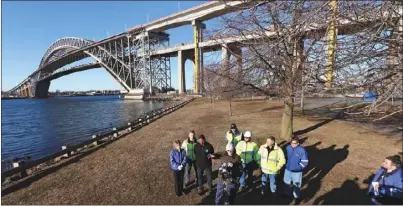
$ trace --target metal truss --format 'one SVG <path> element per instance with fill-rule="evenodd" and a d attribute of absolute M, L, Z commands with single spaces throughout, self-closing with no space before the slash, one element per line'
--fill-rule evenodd
<path fill-rule="evenodd" d="M 152 75 L 153 83 L 153 87 L 162 88 L 167 88 L 171 87 L 170 67 L 170 57 L 158 56 L 154 57 L 152 57 L 151 61 Z"/>
<path fill-rule="evenodd" d="M 68 70 L 57 71 L 67 65 L 85 58 L 92 57 L 114 77 L 126 90 L 137 89 L 146 89 L 151 92 L 153 87 L 171 87 L 170 66 L 169 57 L 158 56 L 151 58 L 151 51 L 169 47 L 169 35 L 162 32 L 147 32 L 143 30 L 135 33 L 125 33 L 97 42 L 84 39 L 71 37 L 59 39 L 50 46 L 41 60 L 40 67 L 25 80 L 10 91 L 19 91 L 29 85 L 32 87 L 32 95 L 35 96 L 36 88 L 36 84 L 40 81 L 50 81 L 53 75 L 66 74 L 83 70 L 79 69 Z"/>
<path fill-rule="evenodd" d="M 80 48 L 90 45 L 94 43 L 94 41 L 73 37 L 65 37 L 67 38 L 63 38 L 59 39 L 52 44 L 48 49 L 44 55 L 41 61 L 39 68 L 45 67 L 44 66 L 44 65 L 60 58 L 65 54 L 73 51 Z"/>
<path fill-rule="evenodd" d="M 133 54 L 133 62 L 132 66 L 133 70 L 133 79 L 134 83 L 133 88 L 141 88 L 151 90 L 152 81 L 151 77 L 150 60 L 150 52 L 149 37 L 147 32 L 143 31 L 132 39 L 132 47 L 130 50 Z"/>
<path fill-rule="evenodd" d="M 132 79 L 132 74 L 130 65 L 129 58 L 126 58 L 126 48 L 130 44 L 130 40 L 126 37 L 121 37 L 123 38 L 118 38 L 104 43 L 94 47 L 89 47 L 91 48 L 85 50 L 85 53 L 97 60 L 125 89 L 129 91 L 132 87 L 133 83 Z"/>
<path fill-rule="evenodd" d="M 55 71 L 46 75 L 41 76 L 41 78 L 37 81 L 43 81 L 52 80 L 68 74 L 80 71 L 82 71 L 90 69 L 102 67 L 96 60 L 95 62 L 93 62 L 76 66 L 63 68 Z"/>
<path fill-rule="evenodd" d="M 35 96 L 37 83 L 39 80 L 41 76 L 41 72 L 37 72 L 39 73 L 34 74 L 30 79 L 29 81 L 32 86 L 31 89 L 32 96 L 36 97 Z"/>
<path fill-rule="evenodd" d="M 152 85 L 153 87 L 162 88 L 167 88 L 171 87 L 170 63 L 170 57 L 163 56 L 157 55 L 159 56 L 153 56 L 151 59 L 151 73 Z M 169 35 L 164 33 L 152 33 L 153 38 L 150 42 L 150 46 L 152 50 L 152 51 L 169 48 Z"/>

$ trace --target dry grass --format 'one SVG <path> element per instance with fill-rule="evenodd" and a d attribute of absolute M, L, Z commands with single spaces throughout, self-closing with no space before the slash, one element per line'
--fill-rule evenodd
<path fill-rule="evenodd" d="M 175 139 L 185 139 L 189 130 L 194 129 L 197 135 L 204 134 L 213 145 L 217 151 L 224 149 L 224 138 L 230 124 L 235 122 L 242 131 L 251 130 L 254 137 L 261 142 L 269 135 L 279 136 L 282 111 L 279 102 L 269 101 L 233 102 L 233 116 L 228 118 L 228 107 L 226 101 L 217 101 L 214 110 L 208 100 L 199 98 L 183 108 L 167 116 L 162 118 L 138 131 L 103 148 L 30 184 L 23 188 L 2 197 L 2 204 L 200 204 L 211 204 L 212 199 L 198 196 L 194 188 L 189 194 L 178 198 L 174 195 L 172 173 L 170 169 L 168 155 L 171 148 L 171 142 Z M 402 145 L 384 135 L 380 135 L 369 129 L 339 120 L 334 120 L 314 130 L 302 135 L 306 140 L 304 144 L 308 151 L 310 159 L 310 166 L 305 172 L 304 183 L 302 191 L 303 199 L 303 204 L 325 204 L 368 203 L 365 193 L 367 185 L 364 180 L 373 174 L 385 156 L 397 154 L 402 152 Z M 237 204 L 287 204 L 291 203 L 284 200 L 276 202 L 255 198 L 257 192 L 253 191 L 249 194 L 239 194 Z M 294 123 L 296 131 L 315 125 L 320 119 L 303 116 L 297 116 Z"/>

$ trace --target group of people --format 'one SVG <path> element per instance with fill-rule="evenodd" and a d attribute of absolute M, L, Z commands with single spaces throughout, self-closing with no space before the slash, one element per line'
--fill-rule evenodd
<path fill-rule="evenodd" d="M 206 195 L 210 195 L 212 191 L 212 160 L 218 161 L 219 168 L 218 170 L 217 191 L 215 195 L 215 204 L 219 204 L 224 199 L 225 204 L 234 204 L 234 202 L 237 191 L 243 191 L 253 189 L 253 171 L 259 168 L 261 171 L 261 193 L 263 198 L 267 195 L 266 188 L 270 186 L 270 193 L 274 196 L 278 195 L 277 187 L 278 181 L 277 179 L 283 167 L 285 167 L 285 171 L 283 181 L 285 185 L 284 189 L 283 197 L 287 198 L 290 197 L 294 198 L 296 202 L 300 202 L 300 189 L 302 185 L 303 170 L 307 167 L 309 161 L 307 151 L 300 144 L 299 138 L 294 136 L 284 152 L 277 144 L 274 136 L 268 136 L 265 143 L 259 147 L 256 143 L 252 141 L 252 133 L 249 131 L 242 133 L 235 124 L 231 124 L 230 129 L 226 134 L 226 151 L 215 153 L 214 148 L 211 144 L 207 142 L 205 136 L 201 135 L 196 139 L 194 130 L 190 131 L 188 137 L 182 144 L 180 140 L 175 140 L 173 144 L 174 149 L 170 152 L 170 160 L 175 182 L 175 192 L 177 196 L 183 195 L 184 184 L 187 189 L 190 185 L 190 175 L 193 166 L 195 174 L 195 183 L 198 188 L 198 194 L 202 196 L 204 192 L 203 183 L 203 174 L 207 177 L 208 190 Z M 403 197 L 402 190 L 403 179 L 400 156 L 392 156 L 386 158 L 382 165 L 381 169 L 378 170 L 370 187 L 368 193 L 375 204 L 383 204 L 401 202 Z"/>
<path fill-rule="evenodd" d="M 253 172 L 257 167 L 261 169 L 262 173 L 261 177 L 262 187 L 261 191 L 262 195 L 266 194 L 266 186 L 270 185 L 270 190 L 273 195 L 277 195 L 277 177 L 285 164 L 286 170 L 284 180 L 287 190 L 285 194 L 293 195 L 297 200 L 299 197 L 299 191 L 302 180 L 302 170 L 308 165 L 308 156 L 306 151 L 299 143 L 299 139 L 295 136 L 291 141 L 291 145 L 287 147 L 287 162 L 283 151 L 277 144 L 273 136 L 268 137 L 266 143 L 259 147 L 256 143 L 252 141 L 252 134 L 249 130 L 244 133 L 240 132 L 235 124 L 231 124 L 230 130 L 226 134 L 226 152 L 215 153 L 214 148 L 211 144 L 207 142 L 205 136 L 201 135 L 196 139 L 194 130 L 190 131 L 187 139 L 181 144 L 181 140 L 175 140 L 173 144 L 174 149 L 171 151 L 170 156 L 171 167 L 174 175 L 176 196 L 183 195 L 183 184 L 186 188 L 190 186 L 190 175 L 193 166 L 196 178 L 195 182 L 198 187 L 198 192 L 200 196 L 204 193 L 203 182 L 203 175 L 205 174 L 207 178 L 208 189 L 207 194 L 211 194 L 212 190 L 212 159 L 217 160 L 219 165 L 218 173 L 217 188 L 215 203 L 218 205 L 226 193 L 225 203 L 233 204 L 237 190 L 242 191 L 248 189 L 252 189 L 253 177 Z M 292 184 L 295 188 L 291 190 Z"/>

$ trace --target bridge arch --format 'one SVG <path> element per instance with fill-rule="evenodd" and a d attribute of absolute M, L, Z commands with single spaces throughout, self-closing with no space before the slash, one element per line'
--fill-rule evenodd
<path fill-rule="evenodd" d="M 117 42 L 122 42 L 123 38 L 129 38 L 125 35 L 120 35 L 116 40 L 112 40 L 112 42 L 108 42 L 97 44 L 93 41 L 81 38 L 71 37 L 62 38 L 55 41 L 47 50 L 41 60 L 39 68 L 33 75 L 34 82 L 32 89 L 33 90 L 32 94 L 37 97 L 45 97 L 49 88 L 52 74 L 57 70 L 70 63 L 89 57 L 93 59 L 97 62 L 98 67 L 103 67 L 122 87 L 128 91 L 130 91 L 133 86 L 132 82 L 131 69 L 129 65 L 123 58 L 124 50 L 116 47 Z M 67 72 L 61 73 L 61 76 L 74 72 L 82 71 L 82 69 L 78 68 Z M 111 49 L 111 45 L 115 44 L 115 48 Z M 126 43 L 121 46 L 127 46 L 130 44 Z"/>
<path fill-rule="evenodd" d="M 66 37 L 57 40 L 51 45 L 45 53 L 40 63 L 39 69 L 40 68 L 41 68 L 47 64 L 48 63 L 69 52 L 89 45 L 95 42 L 93 41 L 81 38 L 73 37 Z"/>

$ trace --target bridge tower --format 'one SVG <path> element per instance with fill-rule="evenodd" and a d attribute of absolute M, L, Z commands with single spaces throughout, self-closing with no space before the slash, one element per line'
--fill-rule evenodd
<path fill-rule="evenodd" d="M 169 34 L 162 32 L 157 32 L 143 31 L 136 35 L 132 40 L 132 45 L 129 45 L 128 49 L 130 54 L 133 54 L 128 56 L 128 59 L 133 58 L 133 59 L 129 64 L 132 69 L 133 73 L 133 84 L 129 86 L 134 89 L 144 89 L 144 92 L 152 94 L 156 88 L 167 88 L 171 87 L 170 62 L 170 58 L 163 56 L 152 56 L 151 58 L 151 53 L 156 50 L 165 48 L 169 47 Z"/>
<path fill-rule="evenodd" d="M 202 30 L 206 28 L 205 24 L 200 22 L 201 21 L 194 20 L 193 19 L 192 24 L 194 31 L 194 41 L 193 39 L 194 45 L 194 94 L 198 94 L 203 92 L 203 78 L 204 80 L 203 73 L 204 75 L 203 66 L 203 54 L 202 50 L 199 46 L 199 42 L 203 41 Z"/>

